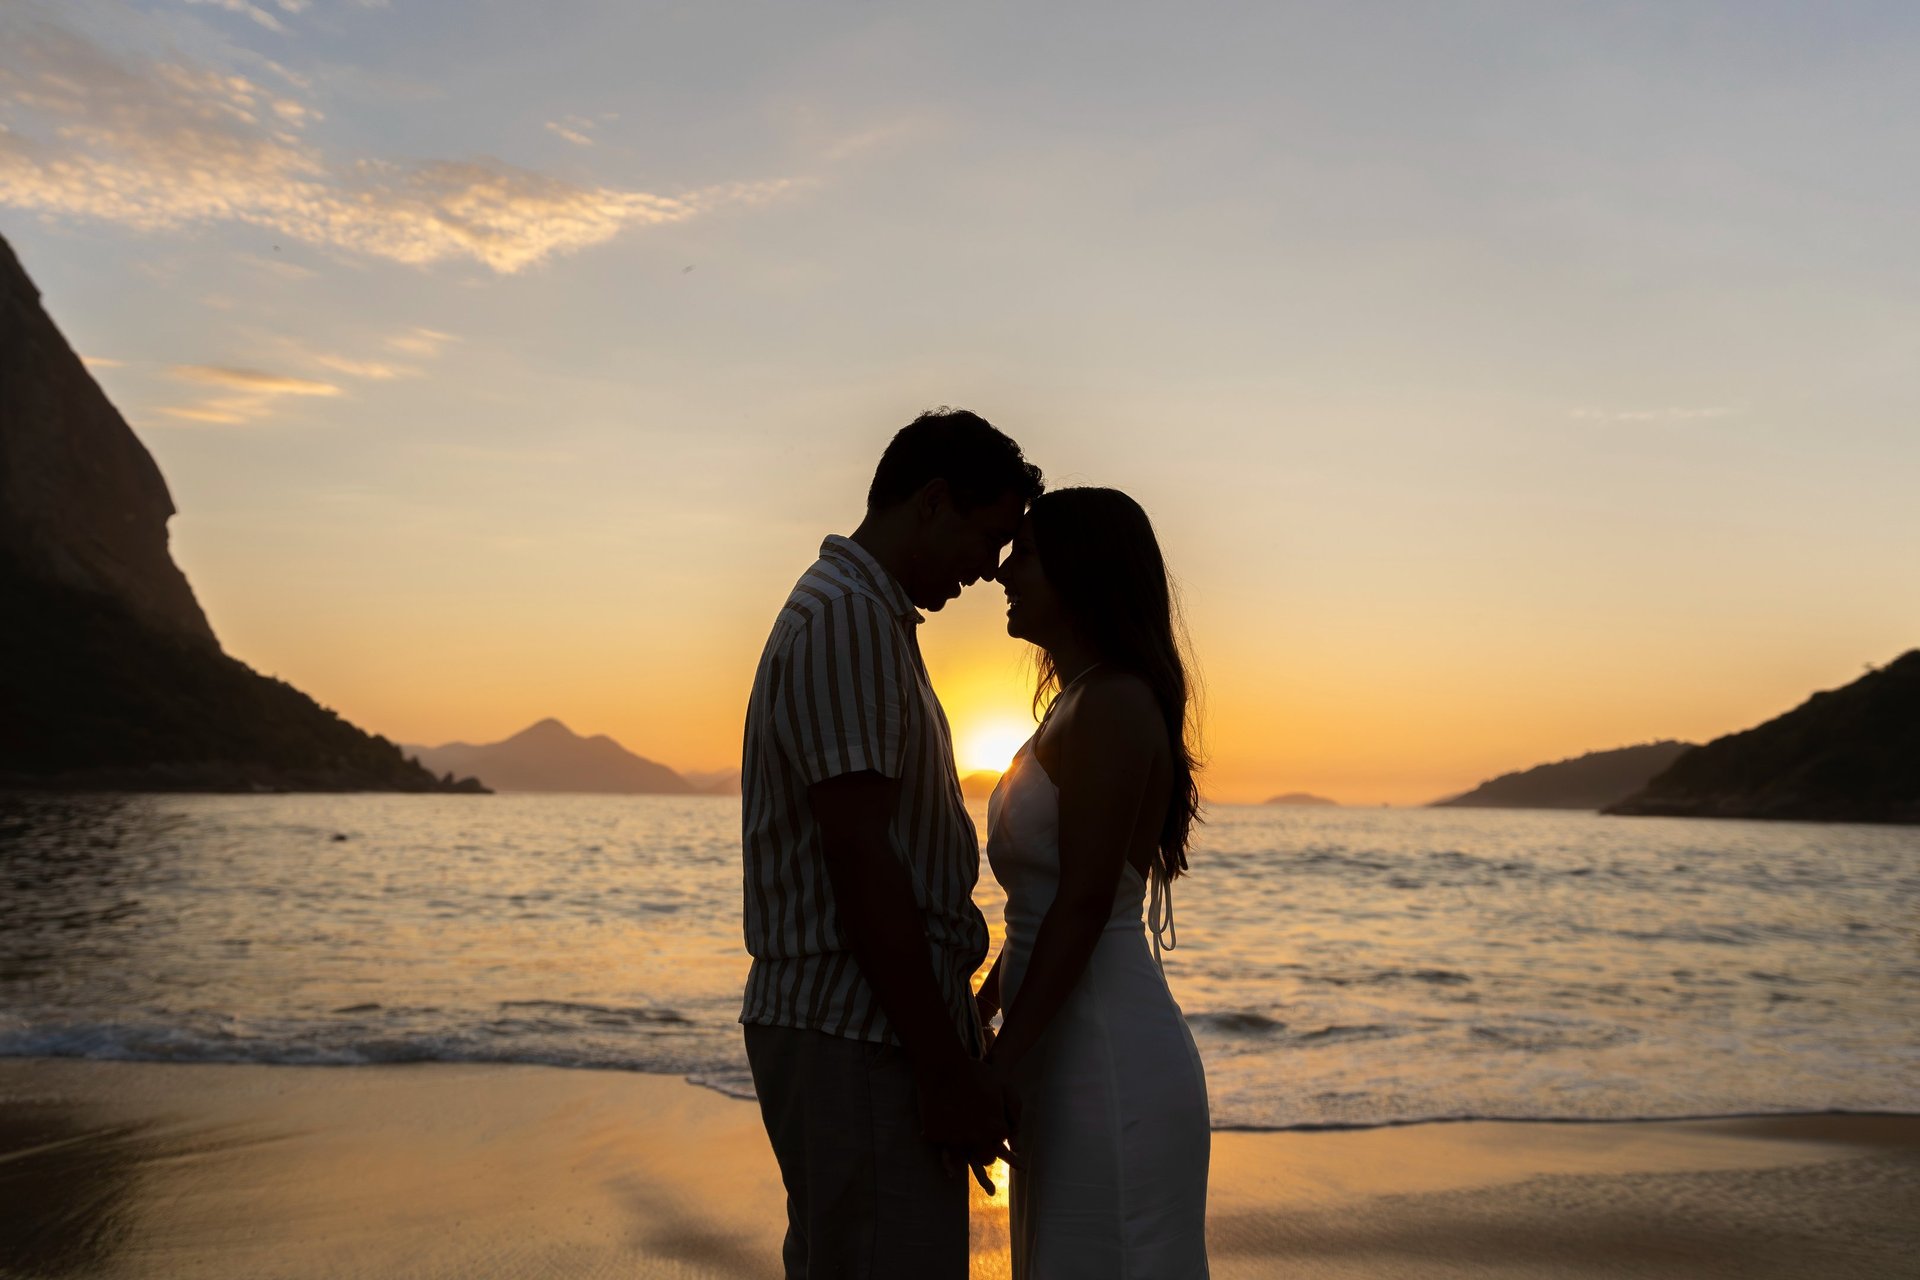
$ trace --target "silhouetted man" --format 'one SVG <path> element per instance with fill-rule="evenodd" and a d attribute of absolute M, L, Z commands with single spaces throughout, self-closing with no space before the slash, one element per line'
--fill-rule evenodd
<path fill-rule="evenodd" d="M 969 981 L 987 954 L 988 930 L 971 897 L 980 864 L 976 834 L 959 788 L 947 722 L 921 659 L 916 628 L 968 585 L 992 577 L 1042 479 L 1014 442 L 972 412 L 941 410 L 923 415 L 893 436 L 873 477 L 865 517 L 851 537 L 831 536 L 784 603 L 761 657 L 748 709 L 742 766 L 745 936 L 753 961 L 740 1014 L 756 1090 L 789 1199 L 784 1256 L 787 1277 L 959 1280 L 968 1270 L 966 1164 L 983 1165 L 1004 1151 L 1007 1100 L 980 1060 L 984 1044 Z"/>

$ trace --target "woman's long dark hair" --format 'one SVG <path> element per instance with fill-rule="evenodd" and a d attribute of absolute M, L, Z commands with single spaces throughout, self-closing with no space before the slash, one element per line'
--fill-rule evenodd
<path fill-rule="evenodd" d="M 1081 486 L 1047 492 L 1032 501 L 1028 511 L 1036 550 L 1043 570 L 1082 640 L 1097 652 L 1101 663 L 1139 676 L 1153 692 L 1167 730 L 1173 768 L 1173 786 L 1159 838 L 1160 860 L 1169 880 L 1187 870 L 1186 850 L 1201 806 L 1195 776 L 1200 765 L 1194 745 L 1196 726 L 1174 595 L 1150 519 L 1137 502 L 1118 490 Z M 1034 700 L 1036 713 L 1060 691 L 1060 677 L 1050 654 L 1042 648 Z"/>

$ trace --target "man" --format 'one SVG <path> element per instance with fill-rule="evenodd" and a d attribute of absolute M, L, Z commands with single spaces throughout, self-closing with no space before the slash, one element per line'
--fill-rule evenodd
<path fill-rule="evenodd" d="M 970 897 L 978 875 L 978 841 L 958 785 L 948 726 L 921 659 L 916 628 L 966 586 L 992 577 L 1042 479 L 1014 442 L 973 413 L 945 409 L 925 414 L 893 436 L 873 477 L 864 518 L 851 537 L 830 536 L 781 609 L 760 661 L 748 709 L 742 766 L 745 936 L 752 960 L 741 1017 L 752 1075 L 789 1199 L 784 1261 L 788 1278 L 963 1279 L 968 1269 L 967 1165 L 984 1166 L 1006 1149 L 1008 1101 L 981 1061 L 983 1038 L 969 984 L 989 947 L 985 921 Z"/>

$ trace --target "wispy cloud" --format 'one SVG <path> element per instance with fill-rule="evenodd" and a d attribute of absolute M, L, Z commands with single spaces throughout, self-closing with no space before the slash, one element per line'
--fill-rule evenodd
<path fill-rule="evenodd" d="M 921 120 L 906 119 L 888 123 L 839 137 L 828 144 L 823 153 L 826 159 L 837 162 L 847 160 L 864 153 L 888 147 L 906 140 L 926 131 L 927 123 Z"/>
<path fill-rule="evenodd" d="M 252 3 L 247 0 L 186 0 L 189 4 L 215 7 L 231 12 L 244 15 L 263 27 L 277 32 L 285 30 L 285 26 L 267 6 Z M 275 7 L 285 14 L 296 14 L 308 8 L 307 0 L 277 0 Z"/>
<path fill-rule="evenodd" d="M 180 380 L 206 384 L 271 395 L 333 396 L 341 394 L 341 388 L 330 383 L 249 369 L 199 365 L 178 365 L 169 370 L 170 374 Z"/>
<path fill-rule="evenodd" d="M 455 335 L 429 328 L 415 328 L 406 332 L 386 338 L 385 345 L 390 349 L 412 356 L 426 358 L 434 356 L 447 344 L 458 341 Z"/>
<path fill-rule="evenodd" d="M 567 141 L 579 146 L 592 146 L 595 140 L 589 135 L 594 126 L 594 122 L 584 117 L 568 116 L 559 121 L 548 121 L 545 125 L 546 129 Z"/>
<path fill-rule="evenodd" d="M 262 405 L 256 401 L 236 400 L 207 401 L 196 405 L 159 407 L 155 412 L 165 417 L 179 421 L 215 425 L 245 425 L 258 419 Z"/>
<path fill-rule="evenodd" d="M 383 381 L 419 376 L 423 371 L 416 367 L 375 361 L 361 360 L 329 354 L 316 354 L 313 358 L 315 363 L 326 369 L 349 376 L 378 381 Z"/>
<path fill-rule="evenodd" d="M 333 397 L 342 394 L 342 388 L 332 383 L 253 369 L 208 365 L 175 365 L 167 371 L 175 380 L 216 389 L 218 393 L 188 404 L 159 407 L 155 412 L 177 422 L 214 425 L 249 425 L 270 416 L 276 401 L 283 397 Z"/>
<path fill-rule="evenodd" d="M 45 21 L 12 21 L 0 46 L 0 99 L 14 119 L 0 126 L 0 204 L 50 215 L 99 219 L 150 232 L 220 221 L 261 226 L 298 239 L 416 265 L 466 257 L 508 274 L 550 257 L 603 243 L 629 228 L 679 223 L 722 205 L 763 202 L 792 188 L 789 180 L 726 183 L 675 195 L 578 184 L 492 159 L 397 163 L 371 158 L 342 161 L 329 155 L 308 136 L 321 114 L 293 90 L 277 91 L 238 73 L 175 62 L 117 57 L 84 36 Z"/>
<path fill-rule="evenodd" d="M 241 253 L 235 255 L 237 260 L 263 273 L 287 280 L 304 280 L 320 275 L 316 269 L 285 260 L 278 255 Z"/>
<path fill-rule="evenodd" d="M 1734 415 L 1738 410 L 1725 406 L 1707 406 L 1703 407 L 1667 407 L 1624 409 L 1579 408 L 1572 410 L 1570 416 L 1580 420 L 1625 422 L 1674 422 L 1720 418 Z"/>
<path fill-rule="evenodd" d="M 81 359 L 88 368 L 115 368 L 122 367 L 125 362 L 114 358 L 82 355 Z"/>

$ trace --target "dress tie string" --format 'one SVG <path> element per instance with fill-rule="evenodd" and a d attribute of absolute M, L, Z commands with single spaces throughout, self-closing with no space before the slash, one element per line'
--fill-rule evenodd
<path fill-rule="evenodd" d="M 1148 924 L 1153 940 L 1155 958 L 1164 975 L 1163 950 L 1171 951 L 1177 948 L 1177 930 L 1175 924 L 1172 886 L 1158 857 L 1150 863 Z"/>

